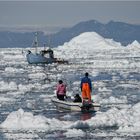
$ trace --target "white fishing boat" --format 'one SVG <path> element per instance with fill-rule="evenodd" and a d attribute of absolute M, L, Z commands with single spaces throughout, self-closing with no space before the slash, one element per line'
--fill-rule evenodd
<path fill-rule="evenodd" d="M 86 105 L 82 105 L 84 104 L 79 102 L 76 103 L 71 100 L 67 100 L 63 101 L 56 98 L 55 98 L 51 99 L 51 100 L 57 108 L 61 110 L 62 109 L 63 110 L 76 111 L 80 112 L 78 111 L 84 111 L 82 112 L 86 111 L 85 112 L 95 111 L 99 111 L 100 107 L 100 104 L 96 103 L 93 102 L 93 103 Z"/>
<path fill-rule="evenodd" d="M 35 37 L 35 38 L 33 42 L 33 47 L 35 48 L 35 52 L 33 52 L 30 50 L 28 50 L 26 57 L 29 64 L 45 64 L 60 63 L 67 63 L 69 62 L 61 59 L 55 58 L 54 57 L 53 50 L 49 48 L 46 50 L 45 51 L 45 47 L 44 45 L 44 50 L 42 50 L 38 52 L 39 45 L 38 40 L 38 36 L 36 35 L 38 35 L 36 32 Z"/>

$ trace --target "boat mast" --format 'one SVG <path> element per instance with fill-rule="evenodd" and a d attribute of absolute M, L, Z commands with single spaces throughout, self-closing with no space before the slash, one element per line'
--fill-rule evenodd
<path fill-rule="evenodd" d="M 49 34 L 48 39 L 48 48 L 51 48 L 51 36 Z"/>
<path fill-rule="evenodd" d="M 36 31 L 35 36 L 34 44 L 35 50 L 36 55 L 38 51 L 37 49 L 39 45 L 38 44 L 38 33 Z"/>

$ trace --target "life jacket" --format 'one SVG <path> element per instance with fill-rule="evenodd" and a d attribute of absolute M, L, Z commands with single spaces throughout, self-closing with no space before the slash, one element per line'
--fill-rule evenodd
<path fill-rule="evenodd" d="M 57 87 L 56 93 L 59 95 L 66 95 L 66 85 L 62 84 L 58 84 Z"/>

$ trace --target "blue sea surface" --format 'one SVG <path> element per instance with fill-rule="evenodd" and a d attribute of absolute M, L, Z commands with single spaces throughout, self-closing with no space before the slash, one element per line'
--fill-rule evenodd
<path fill-rule="evenodd" d="M 99 95 L 101 100 L 106 100 L 112 97 L 119 99 L 123 96 L 127 98 L 127 102 L 124 102 L 123 105 L 134 105 L 140 102 L 140 93 L 139 95 L 140 88 L 139 86 L 140 82 L 140 69 L 129 69 L 114 68 L 110 69 L 100 68 L 86 67 L 86 64 L 77 65 L 73 63 L 69 65 L 44 65 L 46 66 L 29 65 L 24 58 L 10 60 L 10 58 L 6 60 L 4 57 L 8 52 L 9 57 L 14 54 L 14 50 L 4 50 L 1 56 L 2 62 L 0 65 L 0 82 L 5 83 L 4 88 L 0 87 L 0 124 L 3 123 L 9 114 L 21 108 L 26 112 L 30 112 L 34 115 L 41 115 L 45 117 L 50 119 L 54 118 L 61 121 L 72 121 L 73 123 L 79 121 L 85 121 L 95 117 L 98 112 L 94 112 L 86 113 L 79 112 L 61 111 L 57 109 L 55 105 L 51 102 L 51 98 L 55 97 L 55 90 L 57 82 L 60 77 L 67 83 L 67 88 L 68 92 L 71 96 L 79 92 L 80 94 L 80 80 L 83 75 L 85 70 L 89 71 L 95 71 L 98 73 L 95 75 L 89 74 L 93 82 L 93 101 L 94 99 L 94 95 Z M 23 139 L 25 140 L 30 139 L 34 140 L 36 139 L 45 140 L 43 139 L 56 140 L 81 140 L 85 139 L 108 140 L 140 140 L 140 135 L 136 133 L 128 134 L 130 133 L 121 133 L 117 132 L 119 126 L 111 126 L 106 126 L 94 127 L 76 128 L 82 130 L 85 134 L 84 136 L 76 135 L 74 134 L 70 136 L 66 135 L 67 130 L 60 129 L 48 130 L 43 130 L 37 129 L 33 130 L 29 128 L 25 130 L 21 129 L 8 129 L 0 128 L 0 140 L 11 139 L 18 140 Z M 117 102 L 113 105 L 113 103 L 104 104 L 104 102 L 100 101 L 101 105 L 100 112 L 107 112 L 111 108 L 112 108 L 117 104 L 116 108 L 121 109 L 122 105 L 118 106 Z M 18 89 L 14 89 L 14 86 L 10 86 L 10 82 L 14 82 Z M 46 77 L 37 76 L 38 73 L 45 73 Z M 15 50 L 15 55 L 20 55 L 20 50 Z M 26 89 L 29 84 L 31 88 L 27 90 L 23 88 L 26 84 Z M 22 90 L 24 94 L 19 94 Z M 6 90 L 6 84 L 9 86 Z M 84 66 L 84 71 L 81 70 Z M 137 62 L 140 62 L 137 58 Z M 48 87 L 44 86 L 48 85 Z M 106 91 L 103 89 L 107 89 Z"/>

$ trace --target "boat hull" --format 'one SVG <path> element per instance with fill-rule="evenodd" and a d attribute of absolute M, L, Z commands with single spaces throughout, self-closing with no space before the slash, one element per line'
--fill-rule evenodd
<path fill-rule="evenodd" d="M 40 54 L 33 54 L 32 52 L 30 53 L 29 53 L 26 55 L 28 63 L 31 64 L 49 64 L 53 63 L 53 59 L 49 58 L 47 58 L 44 56 Z"/>
<path fill-rule="evenodd" d="M 52 100 L 52 101 L 57 108 L 60 109 L 72 111 L 76 111 L 80 112 L 81 111 L 85 112 L 90 111 L 99 111 L 100 107 L 100 104 L 94 103 L 92 103 L 90 108 L 86 109 L 85 107 L 84 109 L 82 103 L 75 103 L 71 101 L 62 101 L 56 98 L 55 98 L 53 99 Z"/>

